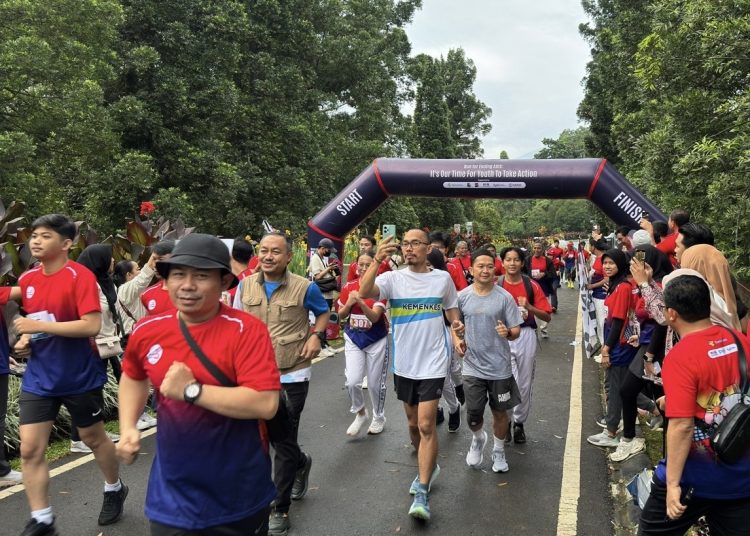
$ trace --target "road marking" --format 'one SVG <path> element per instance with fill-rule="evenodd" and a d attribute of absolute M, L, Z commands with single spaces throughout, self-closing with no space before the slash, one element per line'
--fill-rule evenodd
<path fill-rule="evenodd" d="M 581 304 L 579 299 L 575 340 L 578 344 L 574 345 L 574 357 L 571 380 L 570 395 L 570 408 L 564 457 L 557 530 L 556 535 L 561 536 L 575 536 L 577 532 L 578 506 L 580 495 L 580 466 L 582 419 L 582 363 L 583 359 L 581 342 L 582 336 L 582 313 Z"/>
<path fill-rule="evenodd" d="M 66 464 L 60 466 L 50 471 L 50 478 L 53 478 L 61 474 L 76 468 L 89 462 L 94 460 L 94 455 L 91 453 L 76 459 Z M 25 488 L 23 484 L 20 484 L 0 491 L 0 500 L 4 499 L 24 490 Z M 141 438 L 148 437 L 156 433 L 156 428 L 151 428 L 141 434 Z"/>
<path fill-rule="evenodd" d="M 60 474 L 64 473 L 94 460 L 93 452 L 92 453 L 65 464 L 50 471 L 50 479 Z M 4 499 L 24 490 L 23 483 L 0 491 L 0 500 Z M 152 435 L 156 432 L 156 428 L 153 428 L 141 434 L 141 439 Z M 312 360 L 313 364 L 317 363 L 327 358 L 328 357 L 318 357 Z M 345 349 L 342 347 L 334 350 L 335 354 L 342 352 Z"/>

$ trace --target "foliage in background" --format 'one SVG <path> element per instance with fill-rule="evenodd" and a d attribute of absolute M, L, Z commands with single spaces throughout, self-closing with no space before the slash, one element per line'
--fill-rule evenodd
<path fill-rule="evenodd" d="M 588 66 L 584 100 L 578 114 L 589 123 L 592 135 L 589 141 L 592 148 L 615 163 L 622 172 L 667 212 L 678 207 L 688 209 L 694 220 L 709 225 L 715 234 L 718 246 L 742 276 L 750 277 L 750 260 L 747 249 L 750 238 L 750 182 L 747 178 L 750 167 L 750 15 L 747 2 L 718 2 L 710 0 L 586 0 L 583 5 L 593 22 L 582 27 L 582 33 L 592 45 L 592 60 Z"/>
<path fill-rule="evenodd" d="M 445 58 L 413 57 L 405 30 L 422 0 L 316 0 L 262 1 L 95 0 L 49 2 L 9 0 L 0 4 L 0 155 L 0 191 L 5 198 L 26 202 L 30 220 L 44 213 L 61 212 L 86 222 L 103 236 L 114 235 L 138 203 L 151 200 L 157 208 L 153 218 L 188 221 L 204 232 L 233 236 L 259 231 L 263 218 L 282 223 L 296 235 L 304 231 L 304 223 L 377 156 L 406 157 L 432 153 L 431 116 L 443 124 L 441 154 L 467 158 L 481 156 L 480 139 L 489 129 L 489 109 L 473 94 L 476 67 L 461 49 L 450 50 Z M 430 217 L 433 225 L 448 226 L 471 218 L 471 201 L 424 202 L 401 199 L 385 206 L 366 223 L 373 227 L 385 222 L 411 227 Z M 420 105 L 413 118 L 403 113 L 418 101 Z"/>

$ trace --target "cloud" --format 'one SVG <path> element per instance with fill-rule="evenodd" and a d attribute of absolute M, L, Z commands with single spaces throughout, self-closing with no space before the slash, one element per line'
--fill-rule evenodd
<path fill-rule="evenodd" d="M 486 158 L 496 158 L 501 150 L 506 150 L 513 159 L 535 153 L 541 146 L 544 137 L 556 138 L 562 130 L 578 126 L 576 110 L 583 96 L 582 80 L 585 74 L 585 66 L 590 58 L 588 46 L 578 32 L 578 24 L 587 21 L 579 0 L 462 0 L 426 0 L 422 10 L 416 13 L 413 23 L 407 30 L 415 54 L 426 53 L 435 56 L 446 55 L 451 48 L 462 48 L 478 67 L 475 91 L 480 99 L 493 109 L 492 130 L 483 141 Z"/>

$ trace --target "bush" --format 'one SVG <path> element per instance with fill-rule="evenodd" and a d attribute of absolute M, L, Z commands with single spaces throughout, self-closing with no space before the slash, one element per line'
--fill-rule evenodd
<path fill-rule="evenodd" d="M 19 401 L 21 385 L 21 378 L 10 374 L 9 380 L 8 409 L 6 419 L 6 428 L 4 442 L 11 453 L 17 452 L 20 444 L 19 425 Z M 104 411 L 106 418 L 117 418 L 117 395 L 118 385 L 108 366 L 108 380 L 104 388 L 104 401 L 105 407 Z M 66 408 L 62 407 L 52 429 L 51 439 L 70 438 L 71 420 Z"/>

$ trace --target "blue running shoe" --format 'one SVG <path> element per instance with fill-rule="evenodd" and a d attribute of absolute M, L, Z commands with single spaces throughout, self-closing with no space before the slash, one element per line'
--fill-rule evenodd
<path fill-rule="evenodd" d="M 437 463 L 431 475 L 430 480 L 427 487 L 428 494 L 431 490 L 431 487 L 437 477 L 440 473 L 440 467 Z M 412 483 L 409 492 L 412 496 L 416 494 L 420 483 L 419 479 L 419 475 L 417 475 Z"/>
<path fill-rule="evenodd" d="M 417 491 L 412 504 L 409 510 L 409 515 L 417 519 L 428 521 L 430 520 L 430 513 L 429 502 L 427 494 L 423 489 Z"/>

